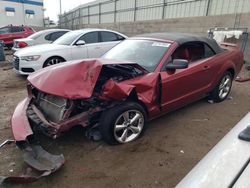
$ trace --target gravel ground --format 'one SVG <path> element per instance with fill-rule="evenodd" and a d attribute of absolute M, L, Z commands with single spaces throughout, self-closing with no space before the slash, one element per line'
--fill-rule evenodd
<path fill-rule="evenodd" d="M 66 159 L 66 164 L 61 170 L 50 176 L 28 185 L 29 187 L 40 187 L 44 188 L 61 187 L 108 187 L 112 188 L 121 187 L 174 187 L 192 168 L 245 114 L 250 111 L 250 82 L 240 83 L 235 82 L 231 93 L 229 99 L 219 104 L 210 104 L 205 100 L 201 100 L 155 120 L 149 123 L 149 126 L 143 137 L 132 143 L 118 146 L 110 146 L 102 142 L 93 142 L 86 139 L 84 135 L 84 130 L 79 127 L 73 129 L 65 134 L 57 140 L 52 140 L 48 138 L 42 138 L 43 147 L 50 152 L 54 154 L 58 154 L 63 153 Z M 18 76 L 11 68 L 10 62 L 0 62 L 0 143 L 11 136 L 10 124 L 9 121 L 15 107 L 21 99 L 26 96 L 26 77 Z M 0 175 L 16 175 L 21 173 L 26 168 L 21 158 L 21 152 L 13 144 L 0 149 Z M 13 184 L 5 184 L 5 187 L 13 187 L 22 188 L 27 187 L 27 185 Z M 244 68 L 241 75 L 245 76 L 250 75 Z M 11 58 L 8 54 L 7 60 Z"/>

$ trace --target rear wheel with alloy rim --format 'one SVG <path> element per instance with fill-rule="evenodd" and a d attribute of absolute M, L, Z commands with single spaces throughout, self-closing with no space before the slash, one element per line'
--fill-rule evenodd
<path fill-rule="evenodd" d="M 142 134 L 146 127 L 146 113 L 143 107 L 137 103 L 133 102 L 127 102 L 119 106 L 117 106 L 103 113 L 101 118 L 100 121 L 100 129 L 102 136 L 104 140 L 105 141 L 110 144 L 122 144 L 134 141 L 136 139 Z"/>
<path fill-rule="evenodd" d="M 225 72 L 220 81 L 213 91 L 212 92 L 210 98 L 214 101 L 216 102 L 220 102 L 226 99 L 229 94 L 231 90 L 232 85 L 233 77 L 231 73 L 227 71 L 228 72 Z"/>

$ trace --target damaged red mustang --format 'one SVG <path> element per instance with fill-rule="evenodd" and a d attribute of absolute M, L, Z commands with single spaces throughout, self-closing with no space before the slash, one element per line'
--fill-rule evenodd
<path fill-rule="evenodd" d="M 36 133 L 43 133 L 55 139 L 66 131 L 76 125 L 92 128 L 98 128 L 104 141 L 110 144 L 121 144 L 133 141 L 141 135 L 146 127 L 146 122 L 204 97 L 208 97 L 215 102 L 220 102 L 226 99 L 230 92 L 233 80 L 240 71 L 243 64 L 243 54 L 239 49 L 229 45 L 219 45 L 212 39 L 185 34 L 155 33 L 134 37 L 124 41 L 113 48 L 100 59 L 88 59 L 63 63 L 45 68 L 33 74 L 28 77 L 28 97 L 18 104 L 11 120 L 13 135 L 18 145 L 31 142 Z"/>

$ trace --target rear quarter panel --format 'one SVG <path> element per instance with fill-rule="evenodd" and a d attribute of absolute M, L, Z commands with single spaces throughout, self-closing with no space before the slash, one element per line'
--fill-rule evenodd
<path fill-rule="evenodd" d="M 244 57 L 243 59 L 243 54 L 240 50 L 236 49 L 232 49 L 230 50 L 226 50 L 223 52 L 214 56 L 211 62 L 211 68 L 214 70 L 211 70 L 215 73 L 212 75 L 213 77 L 209 90 L 212 90 L 218 83 L 225 71 L 226 72 L 228 70 L 233 70 L 234 72 L 234 79 L 238 75 L 243 65 Z"/>

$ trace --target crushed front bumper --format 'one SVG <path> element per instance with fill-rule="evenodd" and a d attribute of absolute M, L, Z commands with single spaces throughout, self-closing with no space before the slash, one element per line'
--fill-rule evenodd
<path fill-rule="evenodd" d="M 28 98 L 26 98 L 18 104 L 15 110 L 11 119 L 11 125 L 13 136 L 16 142 L 17 141 L 24 141 L 26 140 L 28 136 L 33 135 L 33 132 L 29 123 L 26 113 L 27 109 L 31 99 L 27 97 Z"/>
<path fill-rule="evenodd" d="M 25 170 L 24 174 L 17 176 L 0 176 L 0 188 L 3 183 L 7 182 L 11 182 L 28 183 L 36 181 L 41 178 L 49 175 L 53 173 L 61 168 L 65 162 L 64 155 L 55 155 L 51 154 L 44 150 L 41 146 L 32 144 L 27 142 L 24 147 L 20 147 L 24 150 L 23 157 L 24 161 L 27 165 L 32 167 Z M 11 126 L 13 135 L 16 142 L 19 147 L 18 143 L 23 141 L 27 141 L 29 136 L 34 134 L 28 119 L 27 112 L 28 108 L 30 107 L 31 99 L 27 97 L 22 101 L 18 105 L 15 110 L 11 120 Z"/>
<path fill-rule="evenodd" d="M 23 141 L 27 141 L 29 136 L 33 135 L 37 132 L 41 132 L 46 135 L 55 139 L 56 138 L 63 132 L 70 129 L 71 128 L 76 125 L 80 125 L 84 127 L 88 126 L 89 124 L 89 115 L 99 111 L 102 110 L 98 107 L 91 109 L 93 110 L 83 112 L 79 114 L 62 121 L 58 123 L 55 123 L 47 120 L 40 110 L 32 103 L 32 99 L 28 97 L 19 103 L 15 110 L 11 120 L 11 126 L 14 138 L 16 142 Z"/>

